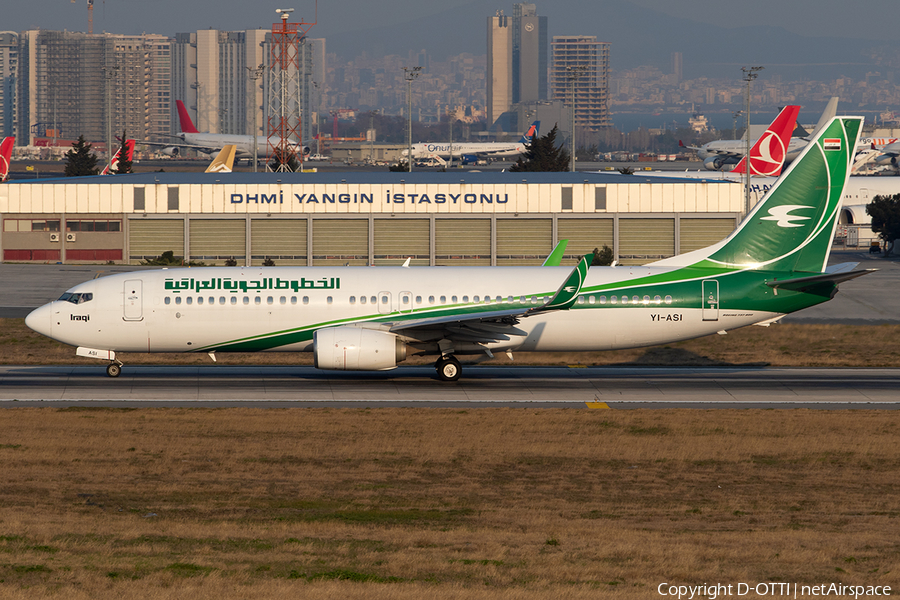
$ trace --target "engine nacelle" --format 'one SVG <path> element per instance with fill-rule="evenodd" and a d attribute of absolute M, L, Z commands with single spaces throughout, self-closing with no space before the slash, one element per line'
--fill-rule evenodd
<path fill-rule="evenodd" d="M 898 164 L 898 156 L 889 154 L 882 154 L 876 158 L 874 162 L 879 165 L 889 165 L 896 168 Z"/>
<path fill-rule="evenodd" d="M 388 370 L 396 368 L 398 362 L 402 362 L 406 357 L 406 345 L 393 333 L 357 327 L 334 327 L 314 331 L 314 363 L 316 368 L 327 370 Z"/>
<path fill-rule="evenodd" d="M 716 171 L 720 171 L 727 163 L 728 159 L 729 158 L 725 156 L 715 155 L 711 156 L 703 161 L 704 166 L 707 170 Z"/>
<path fill-rule="evenodd" d="M 175 157 L 179 156 L 180 152 L 180 147 L 166 147 L 159 151 L 163 154 L 170 156 Z"/>

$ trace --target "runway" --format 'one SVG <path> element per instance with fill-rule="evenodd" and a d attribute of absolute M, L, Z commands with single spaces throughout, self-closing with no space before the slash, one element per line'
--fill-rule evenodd
<path fill-rule="evenodd" d="M 437 381 L 433 367 L 403 367 L 387 372 L 326 372 L 303 366 L 126 366 L 120 378 L 107 378 L 104 366 L 0 366 L 0 407 L 48 406 L 156 407 L 160 406 L 347 407 L 485 407 L 633 409 L 638 408 L 737 408 L 900 409 L 900 369 L 808 369 L 745 367 L 690 368 L 469 366 L 456 384 Z"/>

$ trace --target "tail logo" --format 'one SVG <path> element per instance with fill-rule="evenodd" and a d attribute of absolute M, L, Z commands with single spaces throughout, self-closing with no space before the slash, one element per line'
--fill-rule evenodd
<path fill-rule="evenodd" d="M 762 138 L 757 145 L 758 150 L 758 154 L 751 154 L 750 159 L 752 172 L 764 176 L 772 176 L 779 172 L 783 165 L 786 155 L 786 149 L 780 137 L 773 131 L 767 130 Z"/>
<path fill-rule="evenodd" d="M 823 144 L 823 149 L 827 151 L 841 151 L 841 138 L 825 138 L 822 140 Z"/>
<path fill-rule="evenodd" d="M 793 221 L 797 220 L 801 221 L 811 219 L 807 216 L 795 215 L 790 214 L 793 210 L 812 208 L 812 206 L 796 205 L 782 205 L 770 208 L 768 212 L 770 216 L 762 217 L 761 220 L 776 221 L 776 225 L 783 228 L 796 227 L 801 227 L 803 223 L 794 223 Z"/>

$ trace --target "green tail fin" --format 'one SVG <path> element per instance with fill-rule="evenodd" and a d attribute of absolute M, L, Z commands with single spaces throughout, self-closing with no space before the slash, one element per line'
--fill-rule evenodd
<path fill-rule="evenodd" d="M 754 208 L 738 229 L 708 256 L 708 260 L 721 266 L 791 271 L 821 272 L 827 262 L 843 194 L 862 124 L 861 117 L 835 117 L 822 128 L 763 199 Z"/>

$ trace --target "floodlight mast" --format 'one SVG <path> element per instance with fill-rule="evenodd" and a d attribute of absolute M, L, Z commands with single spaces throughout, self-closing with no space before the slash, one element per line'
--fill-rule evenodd
<path fill-rule="evenodd" d="M 746 180 L 745 191 L 744 216 L 748 215 L 750 211 L 750 180 L 752 169 L 752 164 L 750 158 L 751 141 L 750 138 L 750 85 L 752 81 L 758 77 L 757 72 L 764 69 L 763 65 L 754 67 L 742 67 L 743 79 L 747 84 L 746 97 L 746 109 L 745 113 L 746 119 L 746 129 L 745 133 L 746 141 L 746 161 L 745 176 Z"/>

